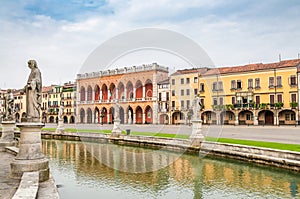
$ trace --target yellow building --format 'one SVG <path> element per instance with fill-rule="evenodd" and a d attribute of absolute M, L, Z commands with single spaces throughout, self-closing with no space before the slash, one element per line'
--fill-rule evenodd
<path fill-rule="evenodd" d="M 67 83 L 66 83 L 62 86 L 61 103 L 63 106 L 64 107 L 64 111 L 62 116 L 64 121 L 64 123 L 75 123 L 76 104 L 76 84 L 74 83 L 69 82 Z"/>
<path fill-rule="evenodd" d="M 171 110 L 171 119 L 170 124 L 188 124 L 191 116 L 191 110 L 193 102 L 198 93 L 199 87 L 198 89 L 199 84 L 198 82 L 199 74 L 203 73 L 208 70 L 205 68 L 197 68 L 195 69 L 191 69 L 179 70 L 174 73 L 170 76 L 170 85 L 171 95 L 170 99 L 171 103 L 170 102 Z"/>
<path fill-rule="evenodd" d="M 266 125 L 296 124 L 298 120 L 298 113 L 296 110 L 298 107 L 297 70 L 300 65 L 300 59 L 296 60 L 288 60 L 275 63 L 265 64 L 251 64 L 243 66 L 225 67 L 210 69 L 206 72 L 201 74 L 199 78 L 199 94 L 202 104 L 201 117 L 204 124 L 227 124 Z"/>
<path fill-rule="evenodd" d="M 48 93 L 48 109 L 47 122 L 51 123 L 55 123 L 58 122 L 58 116 L 59 108 L 61 104 L 61 98 L 62 86 L 58 85 L 53 85 L 52 84 L 51 89 Z"/>

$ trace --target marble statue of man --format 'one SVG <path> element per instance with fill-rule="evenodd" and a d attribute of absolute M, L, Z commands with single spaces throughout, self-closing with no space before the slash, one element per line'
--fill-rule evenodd
<path fill-rule="evenodd" d="M 5 96 L 5 111 L 4 120 L 9 121 L 7 120 L 12 121 L 14 120 L 14 99 L 13 94 L 10 88 L 9 90 L 8 88 L 7 93 Z"/>
<path fill-rule="evenodd" d="M 200 109 L 201 102 L 200 101 L 200 97 L 197 96 L 194 100 L 193 109 L 193 119 L 198 119 L 198 113 Z"/>
<path fill-rule="evenodd" d="M 117 103 L 116 102 L 115 109 L 115 114 L 114 112 L 115 116 L 114 114 L 114 119 L 120 119 L 120 105 Z"/>
<path fill-rule="evenodd" d="M 31 72 L 28 79 L 27 84 L 25 87 L 26 97 L 26 120 L 29 122 L 40 122 L 40 117 L 42 98 L 42 82 L 41 73 L 37 66 L 37 64 L 35 60 L 29 60 L 28 62 L 28 66 L 31 70 Z"/>

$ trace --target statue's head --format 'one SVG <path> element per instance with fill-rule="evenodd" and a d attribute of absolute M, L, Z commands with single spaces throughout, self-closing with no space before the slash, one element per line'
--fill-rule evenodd
<path fill-rule="evenodd" d="M 31 68 L 37 68 L 37 62 L 34 60 L 29 60 L 28 62 L 28 66 Z"/>

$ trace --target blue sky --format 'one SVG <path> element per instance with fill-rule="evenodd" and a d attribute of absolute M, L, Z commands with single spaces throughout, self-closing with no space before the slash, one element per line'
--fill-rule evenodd
<path fill-rule="evenodd" d="M 232 0 L 154 0 L 150 1 L 136 0 L 125 1 L 121 0 L 72 0 L 68 1 L 52 0 L 1 0 L 0 17 L 1 33 L 0 42 L 1 68 L 4 72 L 0 73 L 0 88 L 21 88 L 26 81 L 29 71 L 26 65 L 28 59 L 33 58 L 37 60 L 43 74 L 44 85 L 63 83 L 70 80 L 74 81 L 77 73 L 85 60 L 93 50 L 102 43 L 114 36 L 130 30 L 153 27 L 175 31 L 190 38 L 199 44 L 211 58 L 216 66 L 230 66 L 261 62 L 276 62 L 280 53 L 283 59 L 295 59 L 300 51 L 300 2 L 296 0 L 242 0 L 238 1 Z M 172 68 L 188 67 L 185 63 L 175 59 L 163 60 L 152 58 L 148 59 L 139 54 L 135 61 L 133 54 L 130 59 L 118 61 L 119 66 L 132 65 L 137 65 L 154 61 Z"/>

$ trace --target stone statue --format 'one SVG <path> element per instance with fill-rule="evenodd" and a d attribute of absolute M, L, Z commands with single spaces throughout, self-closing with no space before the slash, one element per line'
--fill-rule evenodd
<path fill-rule="evenodd" d="M 201 106 L 200 97 L 196 96 L 198 97 L 195 97 L 193 107 L 193 118 L 194 120 L 198 119 L 198 113 L 201 107 L 199 106 Z"/>
<path fill-rule="evenodd" d="M 59 109 L 58 115 L 58 119 L 62 119 L 63 114 L 64 110 L 64 107 L 61 105 Z"/>
<path fill-rule="evenodd" d="M 41 105 L 42 101 L 42 82 L 41 73 L 37 66 L 37 64 L 35 60 L 29 60 L 28 62 L 28 66 L 31 70 L 31 72 L 28 79 L 27 84 L 24 89 L 26 93 L 26 121 L 29 122 L 40 122 Z"/>
<path fill-rule="evenodd" d="M 116 103 L 115 110 L 114 119 L 120 119 L 120 112 L 119 114 L 120 110 L 120 107 L 118 103 Z"/>
<path fill-rule="evenodd" d="M 14 119 L 14 111 L 15 113 L 14 106 L 14 99 L 13 94 L 11 90 L 12 89 L 8 89 L 4 99 L 5 99 L 5 111 L 4 115 L 3 120 L 8 121 L 13 121 Z"/>

